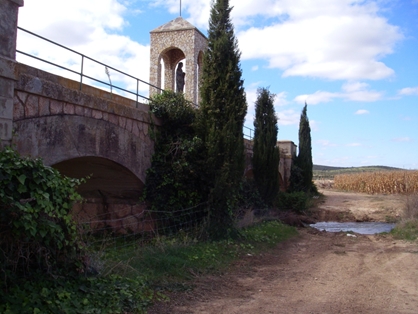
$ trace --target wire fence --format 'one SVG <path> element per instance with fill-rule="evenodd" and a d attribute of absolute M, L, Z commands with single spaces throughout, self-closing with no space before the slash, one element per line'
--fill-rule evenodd
<path fill-rule="evenodd" d="M 77 217 L 78 215 L 74 213 L 80 232 L 90 247 L 98 249 L 103 252 L 117 250 L 121 256 L 125 254 L 131 254 L 131 250 L 143 248 L 145 246 L 154 243 L 163 236 L 165 238 L 180 234 L 187 234 L 189 237 L 200 238 L 203 234 L 207 216 L 206 202 L 195 206 L 184 209 L 173 211 L 154 211 L 144 208 L 134 213 L 126 214 L 126 208 L 114 209 L 110 212 L 104 212 L 88 217 Z"/>

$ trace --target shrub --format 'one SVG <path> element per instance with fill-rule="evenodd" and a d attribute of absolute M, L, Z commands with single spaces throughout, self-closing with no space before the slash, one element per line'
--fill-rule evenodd
<path fill-rule="evenodd" d="M 310 195 L 304 192 L 293 192 L 289 193 L 279 193 L 276 203 L 276 206 L 280 209 L 287 210 L 291 210 L 299 213 L 305 211 L 309 206 Z"/>
<path fill-rule="evenodd" d="M 203 146 L 201 139 L 197 137 L 194 125 L 196 113 L 192 103 L 186 100 L 182 94 L 165 91 L 161 94 L 155 96 L 151 99 L 150 108 L 153 114 L 162 121 L 161 126 L 154 128 L 154 135 L 155 144 L 151 167 L 147 171 L 143 198 L 159 220 L 171 224 L 166 230 L 172 232 L 189 227 L 191 217 L 200 222 L 204 215 L 202 206 L 196 206 L 203 202 L 206 187 L 205 182 L 202 178 L 201 162 L 203 158 L 202 154 Z"/>
<path fill-rule="evenodd" d="M 5 148 L 0 154 L 0 256 L 1 272 L 4 277 L 3 285 L 14 278 L 40 272 L 53 275 L 66 272 L 79 270 L 82 265 L 80 257 L 81 246 L 78 240 L 76 227 L 69 213 L 73 203 L 82 199 L 75 189 L 82 181 L 62 176 L 57 170 L 44 166 L 41 159 L 22 158 L 10 148 Z"/>

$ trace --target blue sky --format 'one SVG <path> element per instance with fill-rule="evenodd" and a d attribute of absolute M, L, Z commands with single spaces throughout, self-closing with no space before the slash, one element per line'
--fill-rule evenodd
<path fill-rule="evenodd" d="M 268 87 L 276 96 L 275 109 L 279 119 L 279 140 L 292 140 L 298 145 L 298 127 L 301 110 L 306 100 L 311 128 L 313 160 L 315 164 L 334 166 L 356 166 L 379 165 L 418 169 L 418 0 L 231 0 L 233 22 L 241 53 L 241 63 L 248 104 L 246 126 L 253 128 L 254 103 L 258 87 Z M 76 0 L 68 1 L 46 0 L 26 0 L 19 13 L 19 26 L 69 47 L 86 55 L 144 80 L 149 81 L 149 32 L 180 15 L 180 0 Z M 18 33 L 18 48 L 50 60 L 76 68 L 80 67 L 78 59 Z M 182 16 L 206 34 L 209 17 L 211 0 L 182 0 Z M 105 80 L 104 70 L 93 70 Z M 18 55 L 18 62 L 31 62 Z"/>

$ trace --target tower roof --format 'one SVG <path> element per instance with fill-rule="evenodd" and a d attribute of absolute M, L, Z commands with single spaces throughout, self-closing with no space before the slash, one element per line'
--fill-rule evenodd
<path fill-rule="evenodd" d="M 181 17 L 177 17 L 177 18 L 163 25 L 162 25 L 151 31 L 151 33 L 169 32 L 173 31 L 186 30 L 196 30 L 200 33 L 206 38 L 206 36 L 199 31 L 196 27 L 186 20 Z"/>

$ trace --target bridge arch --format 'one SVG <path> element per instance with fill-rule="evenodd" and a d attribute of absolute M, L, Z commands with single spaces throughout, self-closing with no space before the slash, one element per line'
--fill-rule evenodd
<path fill-rule="evenodd" d="M 70 160 L 77 160 L 77 158 L 93 156 L 111 161 L 127 169 L 137 178 L 141 186 L 145 182 L 146 170 L 150 165 L 152 151 L 142 138 L 123 128 L 108 121 L 74 115 L 54 115 L 20 120 L 14 122 L 15 134 L 13 142 L 19 152 L 23 155 L 43 158 L 45 164 L 51 166 Z"/>

